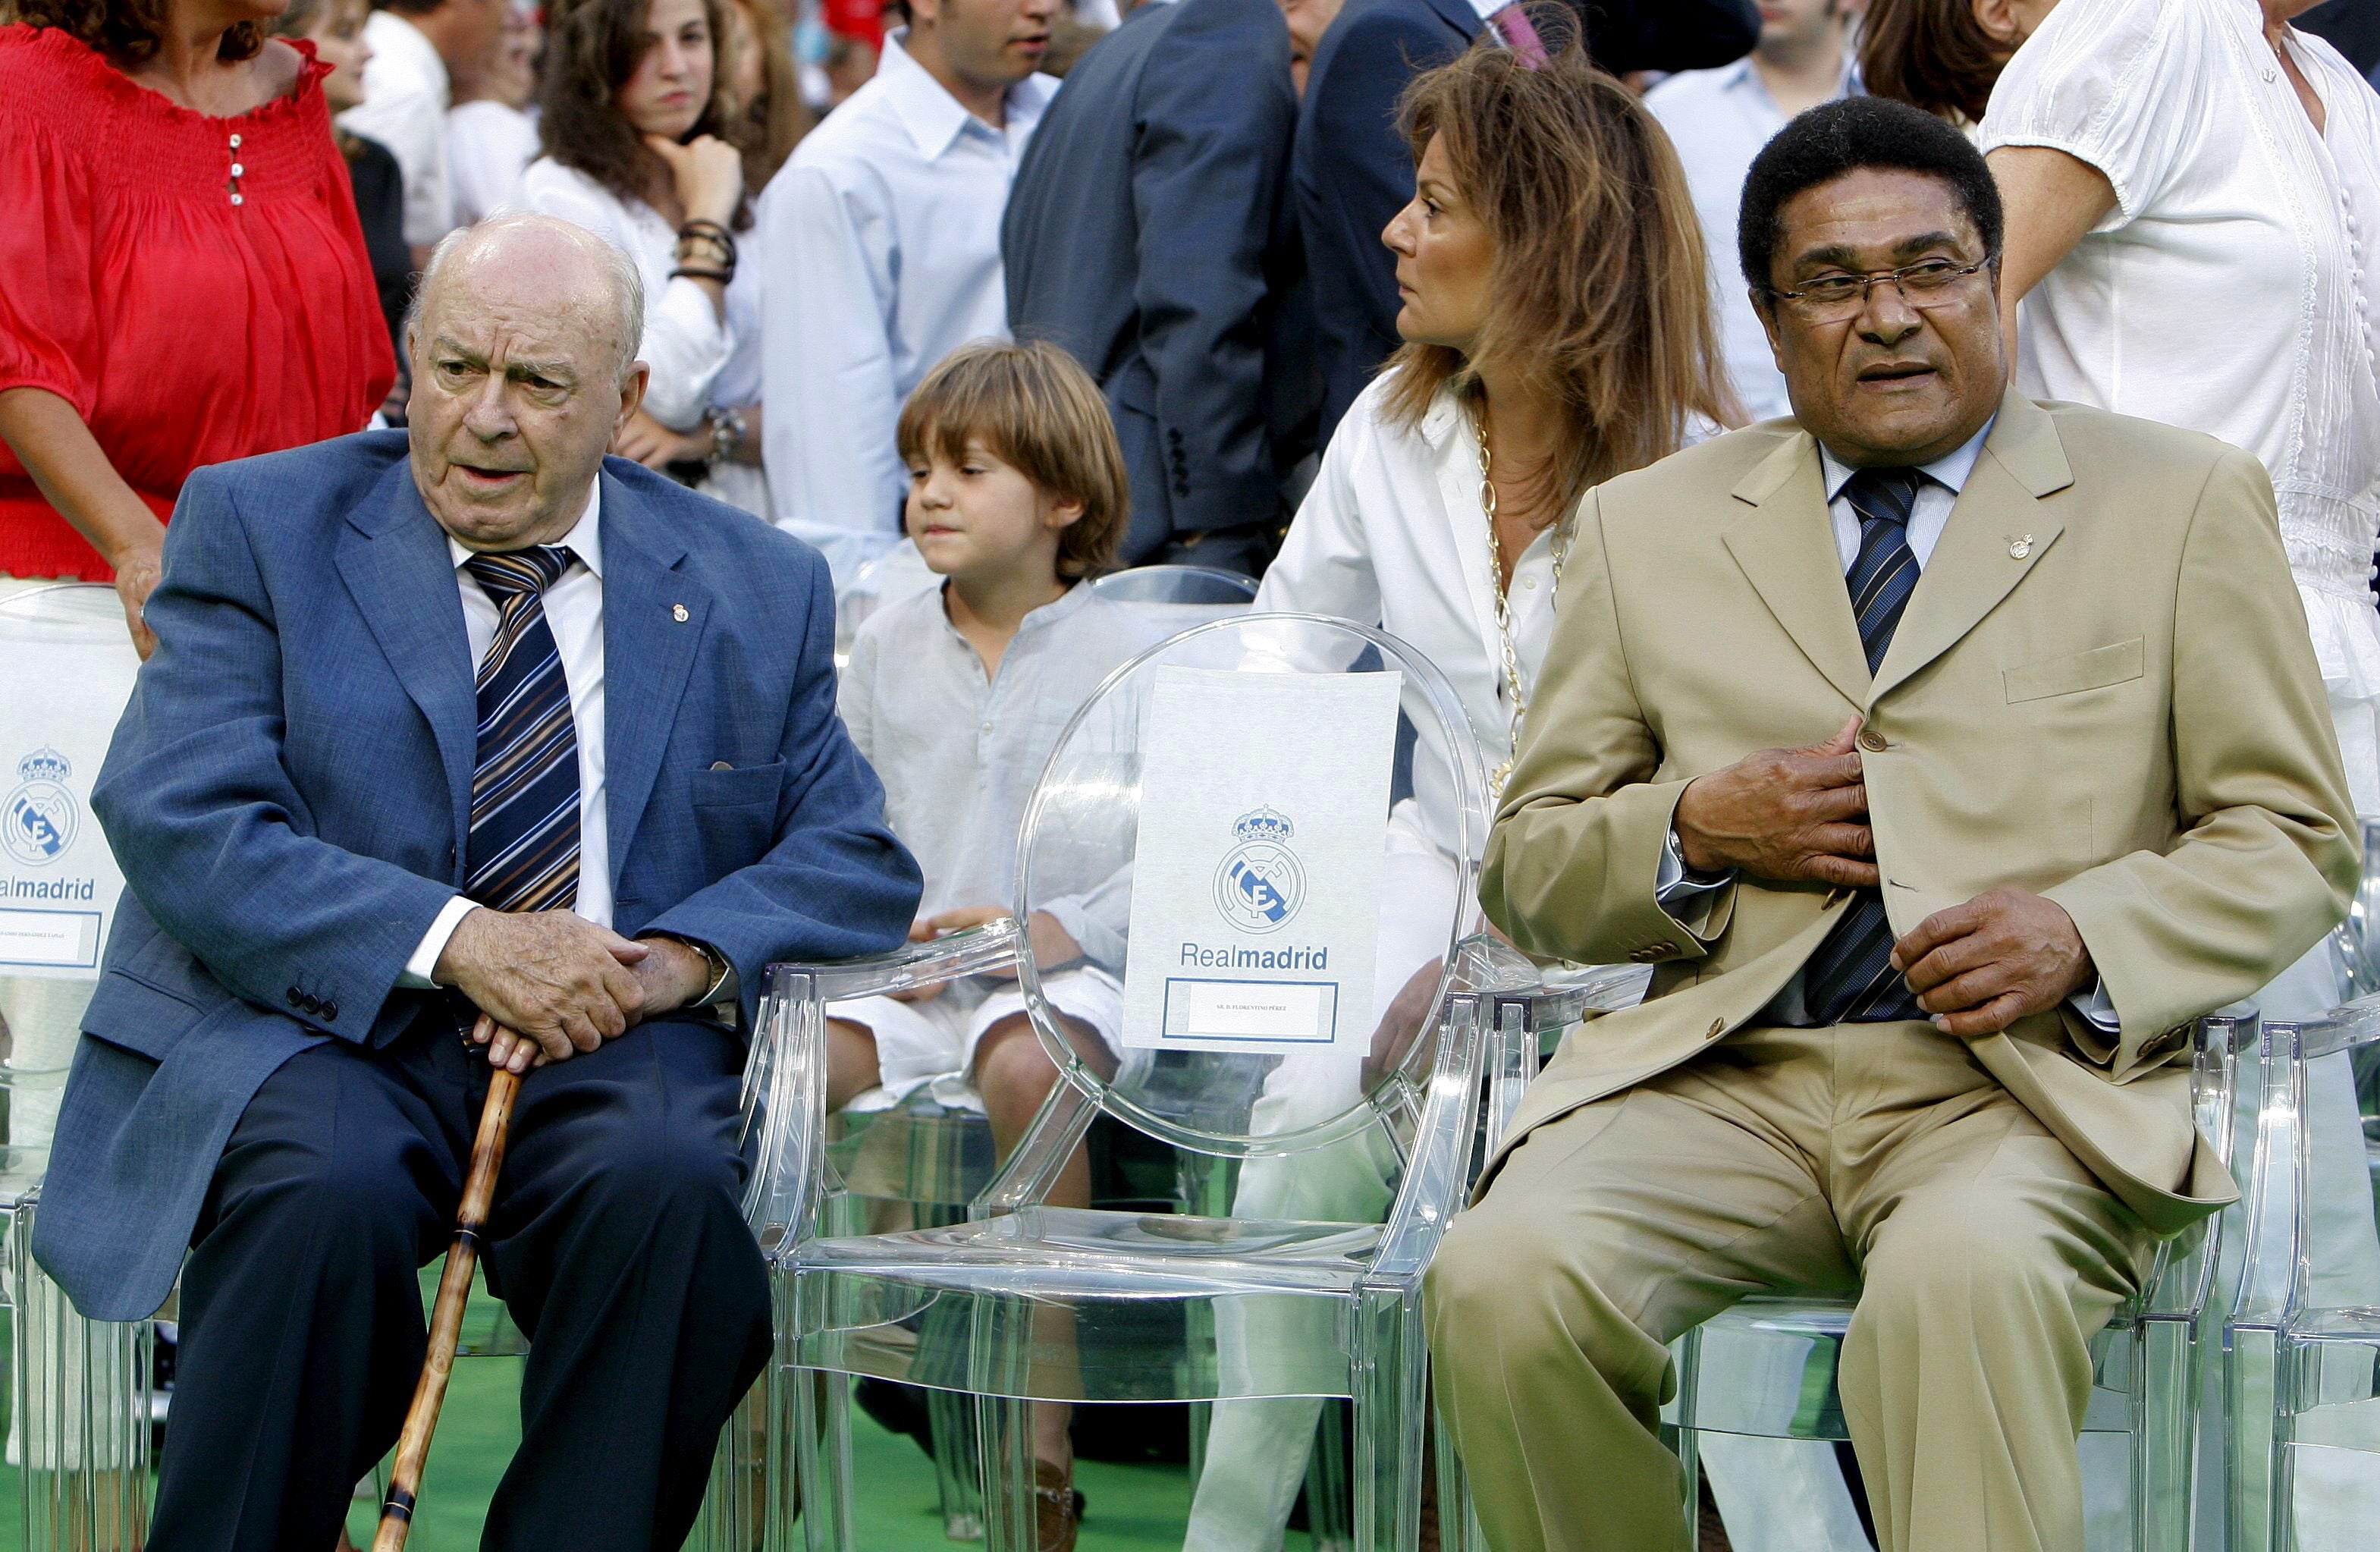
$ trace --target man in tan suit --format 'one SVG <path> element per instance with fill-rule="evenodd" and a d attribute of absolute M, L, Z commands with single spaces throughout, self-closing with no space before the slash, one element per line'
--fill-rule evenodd
<path fill-rule="evenodd" d="M 1577 513 L 1557 626 L 1481 880 L 1485 908 L 1522 948 L 1577 961 L 1654 964 L 1646 1003 L 1582 1028 L 1534 1085 L 1476 1206 L 1451 1227 L 1427 1290 L 1439 1388 L 1496 1548 L 1682 1549 L 1680 1467 L 1654 1429 L 1671 1379 L 1665 1344 L 1750 1291 L 1859 1292 L 1840 1365 L 1841 1396 L 1886 1552 L 2082 1548 L 2077 1440 L 2092 1377 L 2086 1342 L 2141 1282 L 2155 1243 L 2233 1198 L 2229 1177 L 2192 1130 L 2186 1047 L 2192 1019 L 2258 988 L 2339 920 L 2358 870 L 2350 805 L 2265 475 L 2254 458 L 2203 436 L 2011 393 L 1995 293 L 2001 212 L 1984 162 L 1954 129 L 1897 103 L 1853 98 L 1802 115 L 1766 149 L 1748 177 L 1740 244 L 1796 414 L 1712 441 L 1599 488 Z"/>

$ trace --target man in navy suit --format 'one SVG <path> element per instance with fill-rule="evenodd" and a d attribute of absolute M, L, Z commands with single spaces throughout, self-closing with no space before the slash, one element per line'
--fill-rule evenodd
<path fill-rule="evenodd" d="M 1534 41 L 1511 0 L 1347 0 L 1314 47 L 1293 150 L 1293 180 L 1312 281 L 1323 390 L 1319 436 L 1325 443 L 1348 407 L 1399 343 L 1394 259 L 1380 240 L 1386 224 L 1414 197 L 1414 158 L 1397 126 L 1395 105 L 1415 75 L 1450 61 L 1492 25 L 1504 41 L 1526 48 Z M 1714 67 L 1742 58 L 1756 43 L 1761 23 L 1754 0 L 1568 0 L 1582 17 L 1596 63 L 1615 75 Z"/>
<path fill-rule="evenodd" d="M 1278 0 L 1180 0 L 1142 5 L 1070 70 L 1019 165 L 1002 229 L 1009 322 L 1018 338 L 1048 338 L 1072 352 L 1099 381 L 1116 424 L 1129 475 L 1133 510 L 1121 553 L 1128 564 L 1182 561 L 1260 575 L 1293 505 L 1285 482 L 1311 448 L 1318 392 L 1302 249 L 1288 193 L 1288 162 L 1296 113 L 1287 30 Z"/>
<path fill-rule="evenodd" d="M 880 821 L 881 790 L 835 719 L 828 571 L 799 542 L 603 452 L 642 398 L 641 301 L 635 269 L 595 236 L 560 222 L 521 215 L 458 233 L 439 248 L 410 333 L 410 433 L 370 433 L 199 472 L 185 487 L 147 620 L 157 637 L 92 798 L 129 885 L 68 1084 L 38 1226 L 36 1253 L 87 1315 L 144 1318 L 182 1276 L 180 1364 L 151 1549 L 329 1548 L 356 1481 L 394 1442 L 426 1347 L 417 1270 L 445 1246 L 492 1061 L 527 1073 L 482 1253 L 489 1280 L 532 1341 L 522 1387 L 523 1446 L 490 1506 L 488 1548 L 674 1547 L 696 1516 L 719 1429 L 765 1362 L 770 1291 L 740 1208 L 737 1086 L 766 964 L 881 951 L 900 942 L 918 900 L 918 871 Z"/>

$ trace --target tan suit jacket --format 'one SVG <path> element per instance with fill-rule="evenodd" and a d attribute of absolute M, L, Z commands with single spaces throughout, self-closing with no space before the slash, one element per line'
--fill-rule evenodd
<path fill-rule="evenodd" d="M 1760 748 L 1816 743 L 1863 715 L 1865 783 L 1885 898 L 1896 931 L 1996 886 L 2044 892 L 2073 917 L 2122 1022 L 2112 1042 L 2067 1008 L 1973 1043 L 1977 1059 L 2153 1229 L 2169 1233 L 2234 1197 L 2230 1178 L 2191 1124 L 2187 1026 L 2197 1015 L 2252 994 L 2340 921 L 2360 869 L 2353 811 L 2265 469 L 2250 455 L 2194 432 L 2010 393 L 1871 682 L 1832 537 L 1815 441 L 1787 420 L 1722 436 L 1600 487 L 1583 503 L 1560 585 L 1560 612 L 1481 879 L 1485 909 L 1524 949 L 1586 963 L 1652 962 L 1658 968 L 1645 1003 L 1579 1029 L 1527 1093 L 1506 1150 L 1535 1126 L 1673 1067 L 1753 1021 L 1827 936 L 1850 891 L 1745 879 L 1729 888 L 1697 936 L 1656 901 L 1657 871 L 1678 797 L 1689 780 Z"/>

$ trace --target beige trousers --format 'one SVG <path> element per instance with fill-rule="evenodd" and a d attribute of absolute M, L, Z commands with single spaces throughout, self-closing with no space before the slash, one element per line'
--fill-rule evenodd
<path fill-rule="evenodd" d="M 2152 1260 L 2153 1235 L 1976 1062 L 1960 1041 L 1919 1022 L 1742 1032 L 1693 1062 L 1539 1127 L 1511 1155 L 1483 1201 L 1452 1222 L 1427 1277 L 1427 1307 L 1438 1395 L 1469 1473 L 1480 1521 L 1497 1551 L 1685 1552 L 1681 1466 L 1657 1435 L 1658 1411 L 1675 1385 L 1667 1344 L 1743 1296 L 1770 1290 L 1860 1295 L 1840 1362 L 1840 1391 L 1886 1552 L 2082 1552 L 2083 1513 L 2076 1446 L 2092 1383 L 2088 1340 L 2134 1290 Z"/>

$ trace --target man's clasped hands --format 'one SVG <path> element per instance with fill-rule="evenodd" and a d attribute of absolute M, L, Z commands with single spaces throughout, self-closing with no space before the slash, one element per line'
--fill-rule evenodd
<path fill-rule="evenodd" d="M 1808 746 L 1761 750 L 1691 782 L 1681 795 L 1672 818 L 1683 862 L 1697 873 L 1734 872 L 1770 880 L 1816 882 L 1851 889 L 1879 888 L 1855 715 L 1829 740 Z M 2003 887 L 1931 915 L 1897 941 L 1891 959 L 1938 1028 L 1970 1038 L 2003 1031 L 2022 1017 L 2057 1007 L 2091 979 L 2093 961 L 2073 922 L 2062 906 L 2038 894 Z"/>
<path fill-rule="evenodd" d="M 713 971 L 703 953 L 677 939 L 655 936 L 632 940 L 564 909 L 512 914 L 479 907 L 463 915 L 438 958 L 433 980 L 461 991 L 480 1012 L 472 1038 L 488 1047 L 491 1064 L 517 1073 L 591 1050 L 648 1018 L 683 1007 L 709 988 Z"/>

